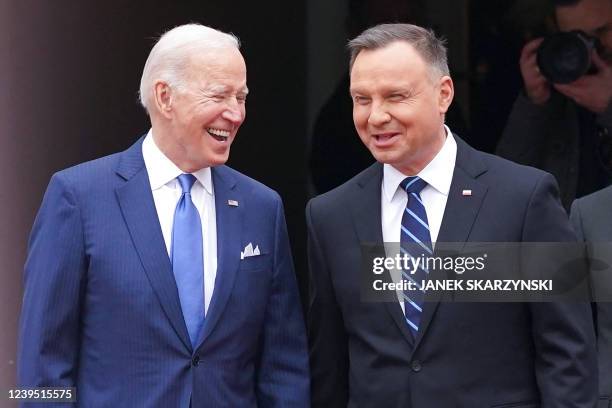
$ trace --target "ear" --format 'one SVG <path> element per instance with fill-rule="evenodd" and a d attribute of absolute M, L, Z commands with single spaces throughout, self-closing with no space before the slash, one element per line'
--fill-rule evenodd
<path fill-rule="evenodd" d="M 170 86 L 165 82 L 159 79 L 154 85 L 154 98 L 155 106 L 158 112 L 163 116 L 167 118 L 170 118 L 172 110 L 172 90 Z"/>
<path fill-rule="evenodd" d="M 439 105 L 440 113 L 445 114 L 452 102 L 454 95 L 454 85 L 452 79 L 448 76 L 442 76 L 439 81 L 439 99 L 438 103 Z"/>

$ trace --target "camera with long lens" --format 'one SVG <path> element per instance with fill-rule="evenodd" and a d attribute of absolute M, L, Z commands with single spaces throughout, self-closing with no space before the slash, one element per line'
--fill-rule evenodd
<path fill-rule="evenodd" d="M 592 72 L 593 66 L 591 59 L 592 50 L 597 47 L 597 40 L 581 31 L 571 31 L 569 32 L 561 32 L 553 34 L 545 38 L 538 49 L 537 54 L 537 61 L 538 67 L 543 76 L 552 83 L 563 84 L 569 83 L 574 81 L 586 74 Z"/>

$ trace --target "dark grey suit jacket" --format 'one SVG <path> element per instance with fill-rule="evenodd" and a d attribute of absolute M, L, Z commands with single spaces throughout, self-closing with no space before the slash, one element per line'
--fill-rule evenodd
<path fill-rule="evenodd" d="M 612 293 L 612 269 L 608 266 L 612 264 L 612 187 L 609 187 L 574 201 L 571 210 L 571 221 L 580 239 L 589 242 L 588 249 L 591 262 L 591 273 L 593 287 L 596 299 L 609 300 Z M 597 302 L 596 309 L 597 343 L 601 400 L 600 407 L 612 407 L 612 303 Z"/>
<path fill-rule="evenodd" d="M 531 303 L 455 303 L 429 302 L 425 304 L 418 337 L 414 340 L 409 332 L 398 302 L 376 303 L 360 301 L 361 244 L 382 243 L 381 198 L 382 165 L 377 163 L 339 187 L 310 201 L 306 210 L 309 236 L 310 299 L 308 317 L 313 407 L 401 407 L 405 408 L 460 407 L 547 407 L 595 407 L 597 391 L 595 337 L 589 304 Z M 550 174 L 477 151 L 458 138 L 456 166 L 437 242 L 471 242 L 572 241 L 576 239 L 559 199 L 555 181 Z M 462 195 L 464 188 L 472 191 L 470 198 Z"/>

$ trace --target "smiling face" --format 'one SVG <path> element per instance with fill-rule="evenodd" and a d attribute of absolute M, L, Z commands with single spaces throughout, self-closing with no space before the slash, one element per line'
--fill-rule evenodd
<path fill-rule="evenodd" d="M 155 142 L 168 158 L 174 162 L 184 172 L 192 172 L 206 167 L 224 164 L 228 159 L 231 145 L 241 124 L 245 120 L 246 80 L 246 67 L 243 57 L 235 47 L 214 50 L 192 57 L 188 63 L 183 80 L 184 85 L 180 89 L 172 88 L 161 80 L 155 86 L 156 101 L 161 117 L 160 130 L 154 128 Z"/>
<path fill-rule="evenodd" d="M 352 67 L 350 90 L 353 101 L 353 117 L 356 129 L 362 141 L 379 162 L 390 164 L 406 175 L 415 175 L 431 161 L 443 146 L 445 139 L 444 116 L 453 98 L 453 85 L 450 77 L 437 75 L 409 43 L 402 41 L 396 41 L 382 48 L 359 52 Z"/>
<path fill-rule="evenodd" d="M 612 0 L 582 0 L 574 5 L 568 6 L 557 7 L 555 11 L 557 23 L 561 31 L 581 30 L 590 35 L 599 39 L 603 49 L 602 58 L 612 64 Z"/>

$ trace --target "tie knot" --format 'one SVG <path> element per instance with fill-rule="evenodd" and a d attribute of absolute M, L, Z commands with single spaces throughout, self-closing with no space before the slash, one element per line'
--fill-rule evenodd
<path fill-rule="evenodd" d="M 417 176 L 406 177 L 400 184 L 400 185 L 408 194 L 413 193 L 420 194 L 421 190 L 428 184 L 424 180 Z"/>
<path fill-rule="evenodd" d="M 184 193 L 190 193 L 192 187 L 196 180 L 195 176 L 191 174 L 182 174 L 178 176 L 178 180 L 181 186 L 183 194 Z"/>

